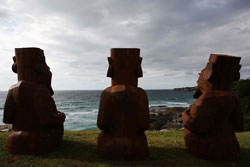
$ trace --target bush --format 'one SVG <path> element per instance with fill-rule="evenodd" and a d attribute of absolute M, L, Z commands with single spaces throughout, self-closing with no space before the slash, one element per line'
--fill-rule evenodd
<path fill-rule="evenodd" d="M 232 90 L 237 93 L 240 98 L 243 98 L 247 96 L 250 96 L 250 78 L 246 79 L 242 79 L 233 83 Z"/>
<path fill-rule="evenodd" d="M 242 109 L 244 112 L 244 113 L 249 115 L 250 113 L 250 96 L 245 96 L 247 97 L 244 97 L 240 99 L 242 107 Z"/>
<path fill-rule="evenodd" d="M 246 79 L 242 79 L 238 81 L 234 82 L 233 87 L 232 85 L 232 90 L 239 96 L 242 108 L 242 109 L 244 116 L 244 130 L 249 131 L 250 129 L 250 78 Z"/>

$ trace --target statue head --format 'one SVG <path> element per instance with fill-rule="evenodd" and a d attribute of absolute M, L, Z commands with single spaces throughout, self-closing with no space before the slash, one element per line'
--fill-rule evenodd
<path fill-rule="evenodd" d="M 137 86 L 139 77 L 142 77 L 142 69 L 141 67 L 142 57 L 140 57 L 140 49 L 136 48 L 111 48 L 111 57 L 108 57 L 109 67 L 107 74 L 107 77 L 111 77 L 112 79 L 112 86 L 120 84 Z"/>
<path fill-rule="evenodd" d="M 46 63 L 44 53 L 40 48 L 16 48 L 15 51 L 15 55 L 13 58 L 14 63 L 12 66 L 13 73 L 14 72 L 18 74 L 18 81 L 24 80 L 25 81 L 33 82 L 45 85 L 49 90 L 52 96 L 54 94 L 53 90 L 51 86 L 51 82 L 52 74 L 49 67 Z"/>
<path fill-rule="evenodd" d="M 239 63 L 241 58 L 239 57 L 231 56 L 227 55 L 211 54 L 209 60 L 209 61 L 206 66 L 201 72 L 198 80 L 197 81 L 198 87 L 201 92 L 212 90 L 228 90 L 232 87 L 233 82 L 240 79 L 240 75 L 239 71 L 241 67 Z"/>

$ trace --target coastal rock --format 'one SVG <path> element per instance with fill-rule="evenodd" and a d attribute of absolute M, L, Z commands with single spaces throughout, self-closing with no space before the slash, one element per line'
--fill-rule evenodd
<path fill-rule="evenodd" d="M 6 125 L 0 125 L 0 133 L 3 132 L 8 132 L 12 130 L 12 124 L 8 124 Z"/>
<path fill-rule="evenodd" d="M 197 90 L 197 86 L 193 86 L 195 87 L 187 87 L 179 88 L 175 88 L 172 90 L 179 91 L 193 91 Z"/>
<path fill-rule="evenodd" d="M 179 129 L 183 128 L 182 113 L 186 108 L 184 107 L 173 107 L 169 108 L 166 106 L 151 106 L 150 109 L 150 130 L 170 130 Z"/>

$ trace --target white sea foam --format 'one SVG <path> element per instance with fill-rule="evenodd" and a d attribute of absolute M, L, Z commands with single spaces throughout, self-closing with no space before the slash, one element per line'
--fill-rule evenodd
<path fill-rule="evenodd" d="M 58 110 L 64 112 L 66 115 L 66 120 L 64 124 L 65 130 L 77 130 L 90 129 L 97 128 L 96 123 L 97 119 L 100 96 L 102 91 L 55 91 L 54 99 L 56 103 Z M 148 91 L 146 90 L 148 97 L 150 106 L 156 106 L 179 107 L 188 107 L 193 101 L 192 92 L 182 92 L 167 90 L 152 90 Z M 2 119 L 3 121 L 3 108 L 5 100 L 7 94 L 7 90 L 6 92 L 0 92 L 0 124 L 3 124 Z"/>
<path fill-rule="evenodd" d="M 150 104 L 150 107 L 164 106 L 169 107 L 186 107 L 190 106 L 190 104 L 185 102 L 179 102 L 165 101 L 166 102 L 158 103 Z"/>

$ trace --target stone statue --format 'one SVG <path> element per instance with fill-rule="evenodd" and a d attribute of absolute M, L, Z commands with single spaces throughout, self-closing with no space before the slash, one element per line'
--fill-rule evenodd
<path fill-rule="evenodd" d="M 224 55 L 211 54 L 208 62 L 205 68 L 201 72 L 197 82 L 198 86 L 198 90 L 195 92 L 194 96 L 197 100 L 192 104 L 190 108 L 182 113 L 182 117 L 184 124 L 184 136 L 186 147 L 191 154 L 195 156 L 203 159 L 220 161 L 235 160 L 239 155 L 240 151 L 239 144 L 235 135 L 235 131 L 243 129 L 243 116 L 239 99 L 237 95 L 231 91 L 230 91 L 233 81 L 239 80 L 240 76 L 239 71 L 241 67 L 239 64 L 241 58 L 232 56 Z"/>
<path fill-rule="evenodd" d="M 52 74 L 45 61 L 45 58 L 43 50 L 36 48 L 17 48 L 15 51 L 15 56 L 13 57 L 14 63 L 12 67 L 13 72 L 18 73 L 18 83 L 12 86 L 9 91 L 6 100 L 4 108 L 4 117 L 3 119 L 4 123 L 13 124 L 13 130 L 8 137 L 6 144 L 7 151 L 13 154 L 41 154 L 50 152 L 59 145 L 62 139 L 64 131 L 63 123 L 65 120 L 65 114 L 57 110 L 54 100 L 52 96 L 54 92 L 51 86 L 51 80 Z"/>
<path fill-rule="evenodd" d="M 111 87 L 106 88 L 102 93 L 100 102 L 97 125 L 102 131 L 98 137 L 98 156 L 109 159 L 122 159 L 129 160 L 133 159 L 135 160 L 144 159 L 147 157 L 148 153 L 147 139 L 144 133 L 145 130 L 149 129 L 150 120 L 149 119 L 149 115 L 148 100 L 145 91 L 137 86 L 138 78 L 143 76 L 141 66 L 142 59 L 140 56 L 140 49 L 130 48 L 131 49 L 123 48 L 113 48 L 111 51 L 111 57 L 108 57 L 109 67 L 107 76 L 112 78 L 112 83 Z"/>

